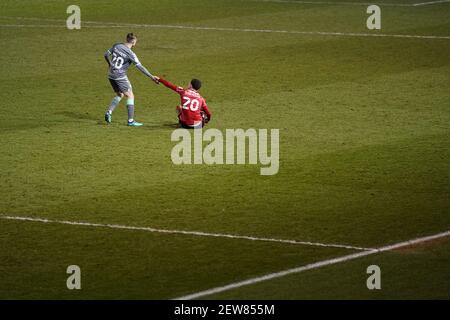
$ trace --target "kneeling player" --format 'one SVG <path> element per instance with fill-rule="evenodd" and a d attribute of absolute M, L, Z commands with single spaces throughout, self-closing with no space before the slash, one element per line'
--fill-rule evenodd
<path fill-rule="evenodd" d="M 201 81 L 197 79 L 192 80 L 187 88 L 179 87 L 162 78 L 157 78 L 160 82 L 180 95 L 181 99 L 181 104 L 176 108 L 180 125 L 184 128 L 193 129 L 201 128 L 211 120 L 211 114 L 203 97 L 198 92 L 201 86 Z"/>

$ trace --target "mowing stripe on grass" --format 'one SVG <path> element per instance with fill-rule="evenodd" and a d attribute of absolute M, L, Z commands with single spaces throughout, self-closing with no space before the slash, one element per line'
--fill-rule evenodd
<path fill-rule="evenodd" d="M 230 284 L 225 286 L 213 288 L 208 290 L 202 291 L 177 298 L 174 300 L 188 300 L 195 299 L 227 291 L 245 286 L 286 276 L 291 274 L 300 273 L 305 271 L 352 260 L 366 256 L 382 252 L 389 251 L 425 242 L 445 237 L 450 236 L 450 229 L 448 231 L 429 236 L 414 239 L 382 247 L 368 251 L 360 252 L 335 258 L 322 261 L 295 268 L 273 273 L 267 275 L 246 280 Z"/>
<path fill-rule="evenodd" d="M 38 222 L 82 226 L 93 227 L 97 227 L 128 230 L 143 231 L 156 233 L 177 234 L 206 237 L 226 238 L 256 241 L 273 242 L 298 245 L 302 245 L 322 247 L 345 248 L 345 249 L 369 251 L 375 250 L 372 248 L 368 248 L 339 244 L 331 244 L 314 242 L 280 239 L 256 237 L 251 236 L 239 235 L 212 233 L 197 231 L 175 230 L 159 229 L 148 227 L 129 226 L 113 224 L 104 224 L 84 222 L 59 220 L 52 220 L 40 218 L 19 216 L 7 216 L 1 215 L 0 218 L 9 220 Z"/>
<path fill-rule="evenodd" d="M 395 38 L 424 39 L 444 39 L 449 40 L 450 36 L 422 35 L 394 34 L 372 33 L 333 32 L 311 31 L 281 30 L 262 29 L 240 28 L 216 27 L 196 26 L 174 25 L 152 24 L 141 24 L 119 23 L 111 22 L 89 21 L 82 21 L 82 28 L 127 28 L 131 27 L 138 28 L 152 28 L 190 30 L 216 31 L 235 32 L 260 33 L 290 34 L 299 35 L 339 36 L 344 37 L 372 37 Z M 12 19 L 23 20 L 42 21 L 65 22 L 65 20 L 56 19 L 36 18 L 0 16 L 0 19 Z M 0 27 L 26 27 L 29 25 L 19 24 L 0 24 Z M 48 28 L 59 27 L 56 25 L 33 25 L 32 27 L 50 27 Z M 66 25 L 60 25 L 59 28 L 66 28 Z"/>

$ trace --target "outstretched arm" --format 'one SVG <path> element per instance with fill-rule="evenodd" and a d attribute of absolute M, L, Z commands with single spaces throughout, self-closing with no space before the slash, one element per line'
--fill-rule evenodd
<path fill-rule="evenodd" d="M 136 64 L 136 68 L 140 70 L 142 73 L 148 77 L 153 78 L 154 76 L 141 64 Z"/>
<path fill-rule="evenodd" d="M 143 65 L 139 63 L 140 64 L 136 64 L 137 69 L 139 69 L 143 74 L 152 79 L 155 83 L 159 83 L 159 79 L 150 73 Z"/>
<path fill-rule="evenodd" d="M 166 80 L 162 78 L 159 78 L 159 82 L 163 84 L 165 86 L 178 93 L 183 90 L 182 88 L 177 86 Z"/>
<path fill-rule="evenodd" d="M 156 83 L 158 84 L 159 83 L 157 77 L 154 76 L 143 66 L 138 58 L 134 52 L 131 52 L 129 56 L 133 64 L 135 64 L 138 70 L 139 70 L 145 75 L 150 78 Z"/>

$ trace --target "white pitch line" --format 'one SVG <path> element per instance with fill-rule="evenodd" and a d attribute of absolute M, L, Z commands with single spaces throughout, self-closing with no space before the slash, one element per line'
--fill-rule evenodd
<path fill-rule="evenodd" d="M 450 39 L 450 36 L 419 35 L 397 34 L 367 33 L 356 33 L 334 32 L 306 31 L 298 31 L 262 29 L 242 29 L 238 28 L 218 27 L 191 26 L 175 25 L 143 24 L 115 23 L 111 22 L 89 21 L 82 21 L 82 28 L 127 28 L 131 27 L 140 28 L 151 28 L 174 29 L 199 30 L 212 31 L 242 32 L 259 33 L 293 34 L 302 35 L 342 36 L 353 37 L 377 37 L 400 38 L 432 39 Z M 0 16 L 0 18 L 10 19 L 42 21 L 56 21 L 60 22 L 65 20 L 16 17 Z M 20 24 L 16 27 L 26 27 L 27 25 Z M 94 24 L 99 26 L 90 26 L 85 24 Z M 45 25 L 45 27 L 55 27 L 52 25 Z M 10 27 L 15 26 L 10 24 L 5 26 Z M 66 26 L 61 26 L 62 28 Z"/>
<path fill-rule="evenodd" d="M 427 2 L 406 4 L 396 3 L 370 2 L 343 2 L 321 1 L 306 1 L 284 0 L 251 0 L 249 1 L 256 2 L 282 3 L 297 4 L 302 5 L 306 4 L 307 5 L 325 5 L 348 6 L 367 6 L 375 4 L 379 6 L 405 7 L 413 7 L 431 5 L 436 4 L 440 4 L 450 2 L 450 0 L 433 1 Z"/>
<path fill-rule="evenodd" d="M 1 215 L 0 218 L 8 220 L 25 221 L 71 225 L 92 227 L 96 227 L 140 231 L 144 231 L 156 233 L 175 234 L 179 234 L 195 236 L 208 237 L 225 238 L 246 240 L 268 242 L 284 243 L 287 244 L 301 245 L 336 248 L 341 248 L 355 250 L 371 251 L 375 249 L 348 245 L 338 244 L 331 244 L 314 242 L 280 239 L 269 238 L 227 234 L 202 232 L 203 231 L 197 231 L 175 230 L 159 229 L 148 227 L 142 227 L 111 224 L 105 224 L 59 220 L 54 220 L 39 218 L 19 216 L 7 216 Z"/>
<path fill-rule="evenodd" d="M 360 2 L 342 2 L 320 1 L 304 1 L 284 0 L 251 0 L 249 1 L 256 2 L 282 3 L 298 4 L 302 5 L 304 4 L 311 5 L 332 5 L 343 6 L 341 5 L 350 6 L 367 6 L 371 5 L 376 4 L 380 6 L 385 6 L 404 7 L 408 7 L 413 6 L 412 4 L 408 4 L 388 3 L 379 3 L 373 2 L 369 3 L 369 2 L 364 3 Z"/>
<path fill-rule="evenodd" d="M 66 28 L 65 26 L 57 25 L 34 25 L 12 24 L 0 24 L 0 28 Z"/>
<path fill-rule="evenodd" d="M 360 252 L 335 258 L 322 261 L 295 268 L 282 271 L 234 283 L 224 286 L 218 287 L 173 299 L 175 300 L 191 300 L 234 289 L 282 277 L 292 274 L 299 273 L 309 270 L 315 269 L 347 261 L 382 252 L 389 251 L 437 239 L 450 236 L 450 230 L 430 236 L 418 238 L 395 244 L 382 247 L 369 251 Z"/>
<path fill-rule="evenodd" d="M 384 34 L 354 33 L 332 32 L 300 31 L 275 30 L 265 29 L 246 29 L 230 28 L 208 27 L 181 26 L 175 25 L 156 25 L 134 24 L 125 24 L 121 25 L 93 25 L 95 26 L 86 25 L 81 28 L 127 28 L 131 27 L 144 28 L 153 28 L 176 29 L 206 30 L 213 31 L 228 31 L 241 32 L 264 33 L 290 34 L 305 35 L 339 36 L 344 37 L 375 37 L 394 38 L 427 39 L 442 39 L 449 40 L 450 36 L 417 35 L 397 34 Z M 0 27 L 7 27 L 11 28 L 16 27 L 24 28 L 29 27 L 34 28 L 38 27 L 43 28 L 66 28 L 65 26 L 51 25 L 13 25 L 9 24 L 5 25 L 0 24 Z"/>
<path fill-rule="evenodd" d="M 68 27 L 61 25 L 50 25 L 40 24 L 36 25 L 28 24 L 0 24 L 0 28 L 4 27 L 5 28 L 54 28 L 65 29 Z M 128 28 L 128 26 L 114 25 L 87 25 L 89 26 L 84 26 L 81 28 L 96 28 L 100 29 L 109 28 Z"/>
<path fill-rule="evenodd" d="M 430 2 L 416 3 L 411 6 L 423 6 L 435 4 L 447 3 L 450 2 L 450 0 L 442 0 L 440 1 L 434 1 Z"/>
<path fill-rule="evenodd" d="M 418 35 L 385 34 L 371 33 L 354 33 L 332 32 L 304 31 L 273 30 L 269 29 L 242 29 L 238 28 L 216 27 L 187 26 L 171 25 L 159 25 L 137 24 L 122 24 L 122 26 L 150 28 L 158 28 L 181 29 L 201 30 L 224 31 L 242 32 L 261 33 L 295 34 L 308 35 L 342 36 L 363 37 L 383 37 L 406 38 L 434 39 L 450 39 L 450 36 L 440 36 Z"/>

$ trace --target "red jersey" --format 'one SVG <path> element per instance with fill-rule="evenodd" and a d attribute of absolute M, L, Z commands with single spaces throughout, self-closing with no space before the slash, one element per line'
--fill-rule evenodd
<path fill-rule="evenodd" d="M 184 88 L 176 86 L 168 81 L 160 77 L 159 81 L 167 87 L 171 89 L 179 94 L 181 98 L 181 103 L 180 107 L 181 109 L 180 120 L 188 125 L 195 125 L 202 122 L 201 110 L 207 115 L 209 121 L 211 118 L 211 114 L 204 99 L 195 89 L 191 88 Z"/>

